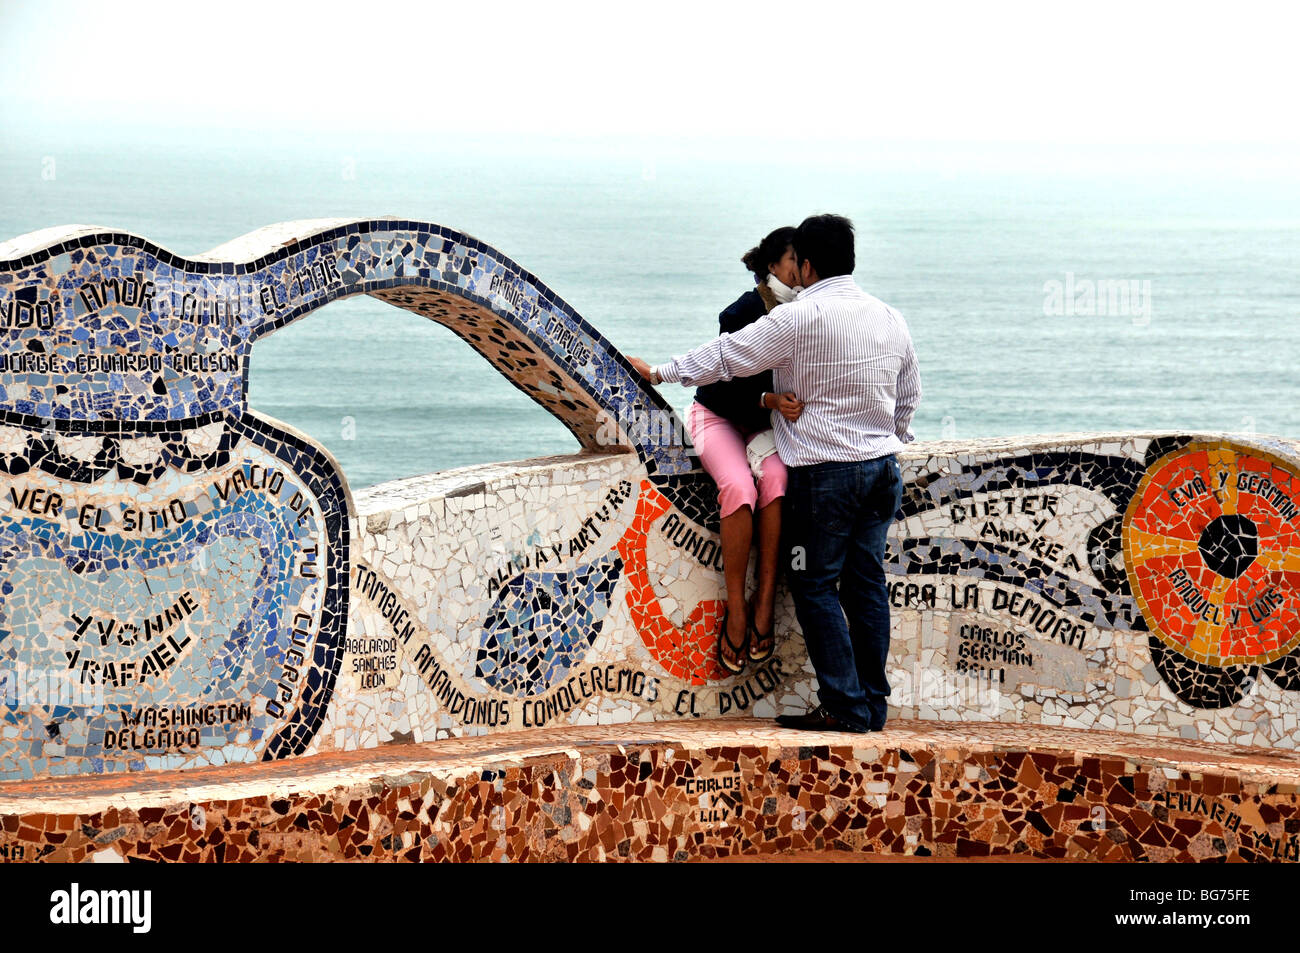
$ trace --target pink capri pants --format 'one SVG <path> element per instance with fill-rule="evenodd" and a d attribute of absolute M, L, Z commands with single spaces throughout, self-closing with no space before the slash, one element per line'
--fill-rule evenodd
<path fill-rule="evenodd" d="M 744 432 L 726 419 L 714 413 L 698 402 L 691 402 L 687 416 L 688 432 L 704 467 L 718 485 L 720 513 L 724 519 L 746 504 L 752 511 L 763 508 L 773 501 L 786 495 L 787 471 L 778 454 L 771 454 L 763 461 L 762 474 L 756 485 L 746 454 L 746 445 L 762 431 Z"/>

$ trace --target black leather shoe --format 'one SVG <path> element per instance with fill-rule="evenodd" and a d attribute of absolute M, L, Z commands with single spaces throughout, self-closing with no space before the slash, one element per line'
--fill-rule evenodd
<path fill-rule="evenodd" d="M 798 730 L 847 732 L 854 733 L 866 733 L 877 730 L 845 721 L 832 714 L 824 706 L 820 705 L 811 711 L 802 715 L 781 715 L 776 718 L 777 723 L 785 727 Z"/>

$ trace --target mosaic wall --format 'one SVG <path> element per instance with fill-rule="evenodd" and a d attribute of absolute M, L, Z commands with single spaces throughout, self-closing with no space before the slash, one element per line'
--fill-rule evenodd
<path fill-rule="evenodd" d="M 537 279 L 483 243 L 435 224 L 388 220 L 285 222 L 188 260 L 135 236 L 88 229 L 55 229 L 0 244 L 0 500 L 0 779 L 225 764 L 501 730 L 803 710 L 816 693 L 788 598 L 778 605 L 778 653 L 735 677 L 715 662 L 723 594 L 715 494 L 666 402 L 643 384 L 614 347 Z M 1294 748 L 1296 668 L 1300 446 L 1280 439 L 1207 434 L 1076 435 L 916 446 L 902 461 L 907 488 L 888 554 L 895 629 L 890 669 L 895 714 L 947 720 L 1011 720 Z M 579 455 L 458 470 L 351 493 L 335 461 L 320 444 L 246 406 L 249 360 L 255 340 L 338 298 L 366 293 L 444 324 L 575 433 Z"/>

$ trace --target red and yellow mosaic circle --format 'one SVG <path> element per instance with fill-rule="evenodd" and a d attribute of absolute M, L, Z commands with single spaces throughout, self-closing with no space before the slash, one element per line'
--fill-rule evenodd
<path fill-rule="evenodd" d="M 1300 478 L 1288 463 L 1266 452 L 1223 442 L 1196 442 L 1160 458 L 1149 468 L 1128 506 L 1123 523 L 1123 553 L 1130 586 L 1151 631 L 1169 647 L 1197 662 L 1217 667 L 1274 661 L 1300 644 Z"/>

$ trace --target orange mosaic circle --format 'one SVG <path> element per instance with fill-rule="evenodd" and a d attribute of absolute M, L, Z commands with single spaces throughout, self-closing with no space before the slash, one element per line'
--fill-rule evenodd
<path fill-rule="evenodd" d="M 1225 442 L 1196 442 L 1159 458 L 1146 472 L 1126 510 L 1121 536 L 1128 581 L 1150 630 L 1167 646 L 1196 662 L 1216 667 L 1274 661 L 1300 644 L 1300 478 L 1291 464 L 1266 452 Z"/>
<path fill-rule="evenodd" d="M 652 525 L 671 508 L 671 502 L 647 480 L 642 480 L 633 523 L 617 544 L 628 585 L 626 598 L 633 622 L 652 658 L 671 675 L 693 685 L 703 685 L 730 677 L 717 658 L 726 600 L 703 600 L 697 603 L 681 628 L 674 625 L 663 610 L 655 593 L 647 566 L 646 537 Z"/>

